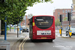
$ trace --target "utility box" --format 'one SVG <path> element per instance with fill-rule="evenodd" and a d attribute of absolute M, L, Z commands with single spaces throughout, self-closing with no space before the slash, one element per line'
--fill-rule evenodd
<path fill-rule="evenodd" d="M 1 40 L 0 38 L 0 50 L 10 50 L 10 43 L 4 40 Z"/>

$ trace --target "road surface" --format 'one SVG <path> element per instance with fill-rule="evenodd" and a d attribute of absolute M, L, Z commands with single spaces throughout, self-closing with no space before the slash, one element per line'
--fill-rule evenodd
<path fill-rule="evenodd" d="M 45 41 L 47 40 L 39 41 L 34 41 L 32 42 L 29 38 L 29 33 L 24 33 L 26 34 L 26 38 L 19 39 L 13 46 L 11 49 L 12 50 L 75 50 L 75 38 L 64 37 L 60 37 L 58 34 L 57 32 L 56 34 L 56 39 L 52 41 L 54 42 Z M 64 35 L 65 35 L 65 34 L 64 33 Z"/>

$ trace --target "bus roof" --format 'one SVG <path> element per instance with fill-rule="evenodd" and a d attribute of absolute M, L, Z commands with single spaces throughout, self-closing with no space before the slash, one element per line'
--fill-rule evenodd
<path fill-rule="evenodd" d="M 51 15 L 36 15 L 32 17 L 43 16 L 48 16 L 55 17 Z"/>

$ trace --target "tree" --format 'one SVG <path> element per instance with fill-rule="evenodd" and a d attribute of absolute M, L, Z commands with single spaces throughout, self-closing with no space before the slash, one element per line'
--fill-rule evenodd
<path fill-rule="evenodd" d="M 58 18 L 56 21 L 55 19 L 55 26 L 60 26 L 61 24 Z"/>
<path fill-rule="evenodd" d="M 67 21 L 68 19 L 66 16 L 63 20 L 63 21 Z"/>
<path fill-rule="evenodd" d="M 2 20 L 2 26 L 1 30 L 4 30 L 4 25 L 5 21 L 8 23 L 6 24 L 15 24 L 19 23 L 19 19 L 21 21 L 22 20 L 24 15 L 25 15 L 26 12 L 24 11 L 26 11 L 28 6 L 33 6 L 34 3 L 38 2 L 39 3 L 43 1 L 37 0 L 0 0 L 0 20 Z M 49 2 L 47 1 L 53 2 L 50 0 L 45 0 L 45 2 Z M 5 18 L 6 16 L 7 18 L 7 19 L 6 21 Z"/>
<path fill-rule="evenodd" d="M 9 0 L 5 0 L 5 2 L 1 2 L 0 5 L 0 15 L 1 19 L 0 17 L 1 20 L 5 20 L 5 17 L 7 17 L 7 19 L 8 23 L 7 21 L 8 24 L 12 23 L 13 24 L 16 20 L 18 24 L 20 17 L 24 16 L 26 12 L 24 11 L 26 11 L 28 6 L 33 6 L 33 3 L 38 2 L 43 2 L 39 0 L 11 0 L 13 1 Z M 51 0 L 45 0 L 45 2 L 51 1 L 52 2 Z"/>
<path fill-rule="evenodd" d="M 19 18 L 21 21 L 26 12 L 24 11 L 26 11 L 28 6 L 33 6 L 34 3 L 38 2 L 39 3 L 43 1 L 37 0 L 5 0 L 5 3 L 4 1 L 0 2 L 0 19 L 4 21 L 5 23 L 5 17 L 7 17 L 7 22 L 6 20 L 7 24 L 15 24 L 19 23 Z M 52 4 L 52 0 L 45 0 L 45 2 L 46 2 L 50 1 Z M 21 18 L 20 19 L 20 17 L 21 17 Z"/>

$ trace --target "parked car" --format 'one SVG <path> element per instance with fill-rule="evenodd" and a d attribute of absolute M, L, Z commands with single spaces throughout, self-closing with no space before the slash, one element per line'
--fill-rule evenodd
<path fill-rule="evenodd" d="M 72 35 L 75 35 L 75 28 L 70 28 L 71 31 L 72 29 Z M 66 36 L 69 35 L 69 27 L 67 31 L 66 29 Z"/>
<path fill-rule="evenodd" d="M 29 32 L 29 29 L 25 26 L 21 26 L 22 28 L 22 32 Z"/>
<path fill-rule="evenodd" d="M 22 32 L 29 32 L 27 28 L 24 29 L 23 27 Z"/>

